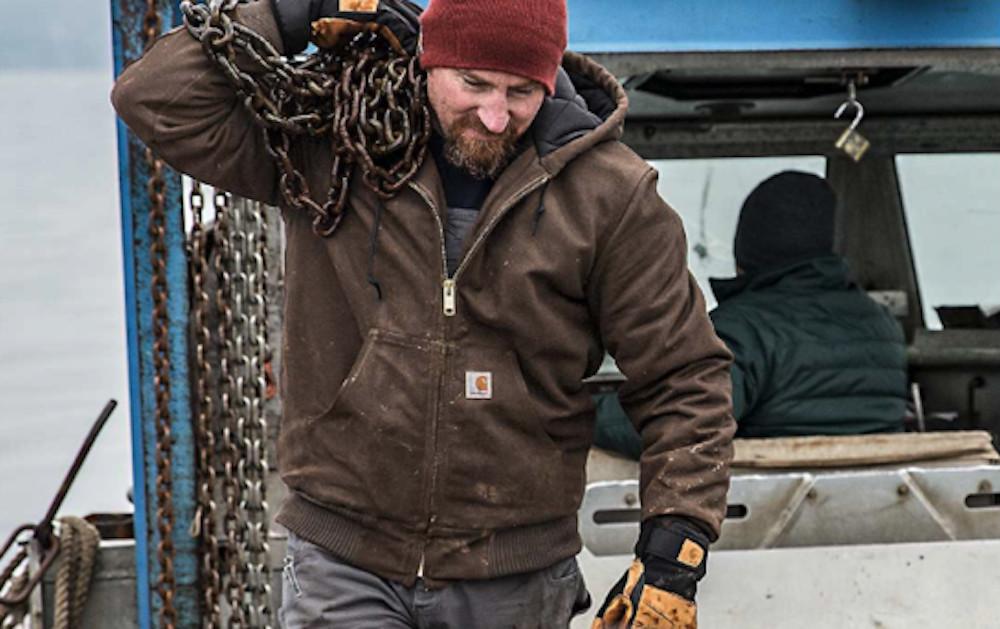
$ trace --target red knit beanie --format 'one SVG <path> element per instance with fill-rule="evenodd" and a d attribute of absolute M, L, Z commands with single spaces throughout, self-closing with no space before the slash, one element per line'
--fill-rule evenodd
<path fill-rule="evenodd" d="M 507 72 L 537 81 L 546 87 L 549 94 L 553 94 L 556 74 L 567 44 L 567 19 L 566 0 L 430 0 L 429 7 L 421 14 L 422 50 L 420 61 L 423 68 L 446 67 Z"/>

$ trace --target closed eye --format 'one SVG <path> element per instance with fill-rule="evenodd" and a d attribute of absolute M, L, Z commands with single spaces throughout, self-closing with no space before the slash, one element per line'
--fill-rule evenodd
<path fill-rule="evenodd" d="M 479 80 L 475 78 L 470 75 L 464 75 L 463 73 L 462 78 L 464 83 L 468 86 L 475 89 L 480 90 L 488 88 L 489 84 L 483 81 Z"/>

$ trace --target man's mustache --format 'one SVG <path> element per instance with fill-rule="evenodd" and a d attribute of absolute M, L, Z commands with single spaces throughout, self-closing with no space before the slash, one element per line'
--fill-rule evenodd
<path fill-rule="evenodd" d="M 475 114 L 467 114 L 457 119 L 453 126 L 453 132 L 456 136 L 466 130 L 472 130 L 477 132 L 488 139 L 488 141 L 501 141 L 512 139 L 516 133 L 512 120 L 508 121 L 507 125 L 504 130 L 498 133 L 490 131 Z"/>

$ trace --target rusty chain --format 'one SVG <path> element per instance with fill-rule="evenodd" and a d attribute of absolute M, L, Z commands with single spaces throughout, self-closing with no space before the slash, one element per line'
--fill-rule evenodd
<path fill-rule="evenodd" d="M 248 317 L 246 333 L 250 344 L 243 383 L 244 408 L 248 411 L 243 433 L 243 506 L 246 523 L 244 531 L 250 562 L 246 564 L 251 607 L 251 626 L 266 626 L 270 615 L 271 585 L 268 564 L 268 512 L 266 484 L 267 480 L 267 424 L 264 414 L 264 403 L 267 393 L 265 370 L 268 357 L 267 332 L 267 257 L 266 222 L 262 205 L 246 200 L 243 215 L 245 220 L 244 259 L 246 263 L 246 280 L 242 283 L 246 290 Z"/>
<path fill-rule="evenodd" d="M 266 394 L 265 363 L 268 355 L 266 309 L 266 227 L 262 207 L 258 203 L 234 199 L 217 190 L 213 201 L 215 220 L 209 228 L 201 211 L 204 201 L 200 185 L 195 181 L 189 199 L 193 216 L 190 248 L 192 284 L 195 288 L 192 311 L 195 340 L 195 373 L 198 396 L 203 400 L 197 412 L 196 434 L 199 446 L 199 508 L 191 531 L 202 539 L 203 627 L 270 627 L 272 619 L 268 535 L 266 428 L 263 405 Z M 214 283 L 215 300 L 209 300 L 209 282 Z M 216 493 L 223 508 L 217 509 Z M 220 368 L 212 370 L 213 358 Z M 208 321 L 217 317 L 215 327 Z"/>
<path fill-rule="evenodd" d="M 216 219 L 214 230 L 215 235 L 212 265 L 218 280 L 215 303 L 219 320 L 218 324 L 219 342 L 224 345 L 220 350 L 219 363 L 220 367 L 218 384 L 221 439 L 220 459 L 223 476 L 221 487 L 222 502 L 224 506 L 221 524 L 225 547 L 227 552 L 223 567 L 226 572 L 222 576 L 224 598 L 228 605 L 229 627 L 247 627 L 247 620 L 244 603 L 246 591 L 240 568 L 240 562 L 246 560 L 240 541 L 241 526 L 238 518 L 241 488 L 236 473 L 240 455 L 234 428 L 235 418 L 233 393 L 230 384 L 234 379 L 232 359 L 225 350 L 226 340 L 234 329 L 235 317 L 229 300 L 232 292 L 232 275 L 227 267 L 232 257 L 232 218 L 227 197 L 217 194 L 215 199 Z"/>
<path fill-rule="evenodd" d="M 194 215 L 189 249 L 193 289 L 192 318 L 195 342 L 195 429 L 199 439 L 198 478 L 198 511 L 191 530 L 202 540 L 203 627 L 268 627 L 271 620 L 267 533 L 266 473 L 266 428 L 262 404 L 266 386 L 264 371 L 267 354 L 265 295 L 266 265 L 264 223 L 259 205 L 232 203 L 224 193 L 215 193 L 215 226 L 207 228 L 201 186 L 195 182 L 189 201 Z M 212 0 L 209 5 L 181 3 L 187 26 L 234 87 L 265 136 L 266 145 L 280 172 L 280 185 L 286 204 L 311 212 L 314 230 L 323 237 L 332 234 L 344 214 L 349 186 L 357 166 L 362 182 L 384 199 L 393 195 L 415 174 L 425 158 L 431 128 L 424 75 L 413 57 L 396 55 L 385 42 L 371 32 L 359 35 L 341 51 L 323 50 L 302 60 L 286 60 L 262 37 L 228 17 L 237 0 Z M 160 625 L 175 626 L 172 529 L 173 517 L 170 480 L 169 365 L 166 352 L 166 291 L 162 164 L 147 150 L 154 261 L 154 359 L 157 369 L 157 526 L 161 540 L 157 553 L 161 568 L 156 590 L 161 598 Z M 306 179 L 293 162 L 293 139 L 329 136 L 333 150 L 330 187 L 323 202 L 314 201 Z M 161 27 L 154 0 L 149 0 L 143 25 L 148 49 Z M 213 342 L 207 315 L 214 305 L 218 319 L 218 372 L 206 355 Z M 206 279 L 213 273 L 217 282 L 214 303 L 209 297 Z M 254 68 L 246 71 L 236 63 L 237 53 Z"/>
<path fill-rule="evenodd" d="M 188 198 L 192 218 L 188 249 L 192 293 L 191 322 L 194 341 L 192 372 L 194 379 L 194 395 L 195 437 L 198 455 L 196 471 L 198 507 L 192 525 L 191 534 L 201 540 L 202 610 L 202 626 L 208 629 L 221 626 L 221 611 L 218 598 L 222 586 L 219 572 L 220 558 L 220 547 L 215 525 L 216 511 L 215 493 L 216 481 L 216 442 L 213 420 L 216 412 L 214 374 L 209 354 L 213 342 L 209 326 L 210 304 L 207 282 L 209 278 L 208 252 L 211 233 L 206 221 L 204 196 L 201 183 L 193 180 Z"/>
<path fill-rule="evenodd" d="M 333 234 L 347 206 L 348 190 L 356 166 L 360 170 L 364 184 L 384 199 L 393 196 L 416 173 L 425 158 L 432 123 L 426 97 L 426 77 L 414 56 L 396 54 L 386 40 L 372 32 L 359 33 L 349 45 L 336 49 L 322 49 L 302 60 L 286 59 L 262 36 L 231 18 L 229 14 L 238 4 L 238 0 L 211 0 L 207 5 L 185 1 L 181 5 L 188 31 L 201 42 L 205 50 L 235 88 L 244 105 L 265 134 L 267 148 L 279 168 L 282 197 L 291 207 L 307 210 L 312 215 L 314 232 L 325 237 Z M 331 140 L 333 154 L 329 189 L 322 203 L 313 200 L 307 180 L 293 162 L 293 137 L 327 135 Z M 246 60 L 246 69 L 237 63 L 238 55 Z"/>
<path fill-rule="evenodd" d="M 172 492 L 171 446 L 173 441 L 169 403 L 171 394 L 170 379 L 169 337 L 167 305 L 168 295 L 166 264 L 167 253 L 165 200 L 166 186 L 163 163 L 147 146 L 144 156 L 148 170 L 147 191 L 150 205 L 149 222 L 149 234 L 151 239 L 152 291 L 153 311 L 152 316 L 156 443 L 155 462 L 157 471 L 155 484 L 156 504 L 155 520 L 159 539 L 156 550 L 159 572 L 155 587 L 161 602 L 159 613 L 160 626 L 166 629 L 173 629 L 177 622 L 177 613 L 174 603 L 175 588 L 173 531 L 174 519 Z M 162 25 L 156 0 L 147 0 L 146 11 L 143 21 L 144 50 L 148 50 L 159 35 Z"/>

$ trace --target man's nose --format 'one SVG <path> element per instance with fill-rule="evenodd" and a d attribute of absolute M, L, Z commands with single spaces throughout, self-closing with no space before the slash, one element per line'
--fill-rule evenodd
<path fill-rule="evenodd" d="M 510 115 L 505 98 L 495 98 L 479 107 L 478 112 L 478 116 L 485 127 L 492 133 L 499 134 L 503 132 L 507 127 L 510 121 Z"/>

